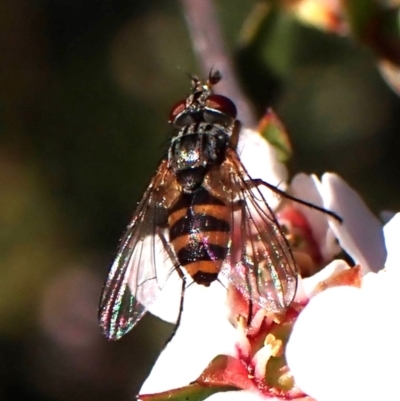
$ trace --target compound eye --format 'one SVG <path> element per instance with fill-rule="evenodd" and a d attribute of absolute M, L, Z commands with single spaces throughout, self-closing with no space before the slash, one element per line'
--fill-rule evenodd
<path fill-rule="evenodd" d="M 212 94 L 206 100 L 203 114 L 205 121 L 213 123 L 224 124 L 232 124 L 235 119 L 237 114 L 237 110 L 235 104 L 228 98 L 224 96 L 220 95 Z"/>
<path fill-rule="evenodd" d="M 176 120 L 179 120 L 179 118 L 184 112 L 186 108 L 186 99 L 178 102 L 173 106 L 170 112 L 168 121 L 173 124 L 176 125 Z"/>

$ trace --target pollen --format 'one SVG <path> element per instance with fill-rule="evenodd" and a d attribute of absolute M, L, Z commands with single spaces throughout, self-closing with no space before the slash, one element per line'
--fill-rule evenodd
<path fill-rule="evenodd" d="M 269 346 L 271 350 L 271 356 L 276 357 L 278 357 L 282 355 L 283 351 L 283 347 L 282 340 L 276 338 L 273 334 L 269 333 L 266 337 L 264 341 L 264 346 Z"/>
<path fill-rule="evenodd" d="M 249 341 L 247 337 L 247 321 L 245 317 L 241 315 L 238 315 L 236 319 L 236 326 L 237 342 L 238 350 L 241 356 L 245 358 L 249 358 L 251 351 L 251 346 Z"/>
<path fill-rule="evenodd" d="M 278 379 L 278 384 L 281 386 L 285 388 L 288 388 L 293 387 L 294 383 L 294 379 L 292 374 L 290 373 L 292 372 L 285 372 L 287 373 L 283 373 Z"/>
<path fill-rule="evenodd" d="M 279 325 L 280 324 L 284 321 L 285 315 L 286 314 L 278 313 L 275 313 L 271 314 L 271 315 L 273 322 Z"/>
<path fill-rule="evenodd" d="M 241 330 L 245 331 L 247 327 L 247 321 L 245 317 L 241 315 L 238 315 L 236 319 L 237 328 Z"/>

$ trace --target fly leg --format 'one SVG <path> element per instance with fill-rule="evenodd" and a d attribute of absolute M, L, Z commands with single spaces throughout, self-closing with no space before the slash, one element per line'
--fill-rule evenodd
<path fill-rule="evenodd" d="M 181 320 L 182 313 L 184 304 L 184 298 L 186 287 L 186 278 L 178 261 L 176 256 L 167 240 L 166 239 L 164 234 L 161 229 L 157 229 L 157 233 L 162 242 L 165 249 L 171 261 L 173 261 L 173 269 L 171 273 L 175 270 L 178 274 L 182 282 L 181 293 L 178 318 L 172 333 L 164 345 L 164 349 L 175 335 L 179 327 Z"/>
<path fill-rule="evenodd" d="M 325 214 L 326 214 L 332 217 L 340 223 L 344 220 L 336 213 L 314 204 L 292 196 L 285 192 L 279 189 L 275 186 L 264 181 L 260 179 L 251 179 L 253 180 L 244 182 L 252 188 L 257 187 L 264 186 L 268 188 L 272 191 L 285 198 L 301 204 Z"/>

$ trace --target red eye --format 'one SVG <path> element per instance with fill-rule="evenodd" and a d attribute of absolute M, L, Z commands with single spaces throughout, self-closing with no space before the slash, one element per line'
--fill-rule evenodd
<path fill-rule="evenodd" d="M 175 124 L 175 121 L 178 116 L 182 114 L 186 108 L 186 99 L 184 100 L 182 100 L 176 103 L 171 110 L 169 116 L 169 122 Z"/>
<path fill-rule="evenodd" d="M 210 111 L 215 111 L 225 115 L 235 120 L 237 114 L 237 110 L 235 104 L 228 98 L 224 96 L 220 95 L 212 94 L 207 99 L 205 103 L 205 107 Z"/>

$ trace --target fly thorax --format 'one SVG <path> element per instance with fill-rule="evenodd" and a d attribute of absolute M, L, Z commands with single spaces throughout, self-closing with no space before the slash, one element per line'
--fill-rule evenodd
<path fill-rule="evenodd" d="M 225 158 L 225 154 L 229 139 L 230 130 L 221 125 L 206 123 L 195 123 L 184 127 L 179 130 L 173 139 L 169 151 L 169 166 L 176 176 L 179 183 L 185 192 L 191 192 L 201 186 L 205 176 L 211 167 L 221 164 Z"/>

